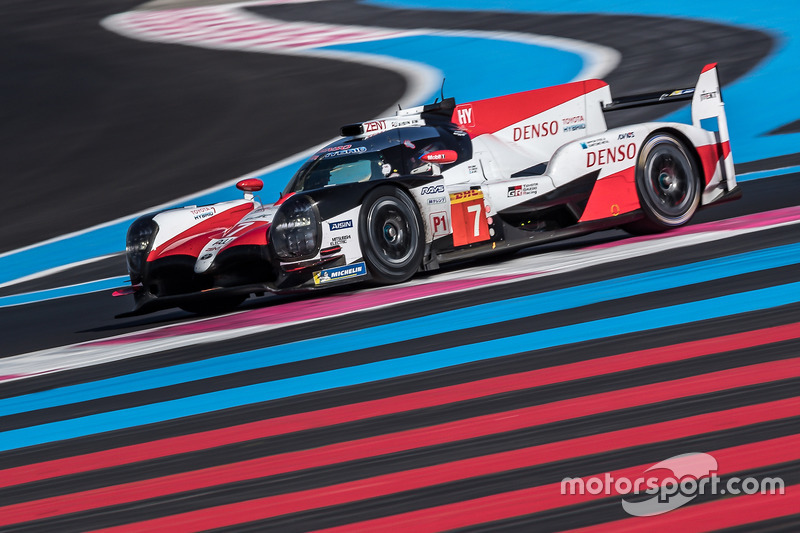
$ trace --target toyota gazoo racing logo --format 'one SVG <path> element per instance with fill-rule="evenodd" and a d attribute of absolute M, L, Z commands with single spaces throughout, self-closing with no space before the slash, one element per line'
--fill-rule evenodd
<path fill-rule="evenodd" d="M 434 185 L 426 186 L 422 187 L 421 191 L 421 195 L 440 194 L 445 192 L 445 186 L 440 184 L 441 185 Z"/>

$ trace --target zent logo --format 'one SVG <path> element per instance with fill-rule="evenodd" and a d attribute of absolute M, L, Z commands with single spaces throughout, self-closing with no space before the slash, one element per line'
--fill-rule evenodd
<path fill-rule="evenodd" d="M 352 228 L 353 224 L 352 220 L 346 220 L 342 221 L 329 222 L 330 231 L 334 231 L 343 229 Z"/>
<path fill-rule="evenodd" d="M 444 193 L 445 191 L 444 185 L 439 185 L 422 187 L 421 192 L 422 195 Z"/>

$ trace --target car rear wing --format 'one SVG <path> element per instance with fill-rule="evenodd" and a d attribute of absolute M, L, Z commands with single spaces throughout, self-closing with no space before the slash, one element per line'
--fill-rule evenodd
<path fill-rule="evenodd" d="M 727 183 L 729 191 L 735 187 L 735 174 L 732 159 L 730 155 L 729 134 L 727 122 L 718 76 L 716 62 L 704 67 L 695 86 L 681 89 L 620 97 L 603 106 L 603 111 L 607 112 L 644 106 L 691 100 L 691 109 L 692 125 L 713 134 L 716 145 L 721 154 L 722 164 L 722 179 Z"/>
<path fill-rule="evenodd" d="M 602 108 L 604 112 L 682 101 L 691 101 L 692 124 L 696 127 L 718 133 L 718 142 L 728 142 L 729 138 L 727 123 L 717 71 L 717 64 L 713 63 L 705 66 L 701 73 L 695 86 L 676 90 L 625 96 L 614 99 Z"/>
<path fill-rule="evenodd" d="M 603 111 L 607 112 L 653 105 L 663 104 L 681 101 L 692 101 L 692 119 L 695 126 L 700 127 L 699 121 L 709 118 L 723 116 L 722 107 L 722 99 L 717 72 L 717 64 L 713 63 L 705 66 L 695 87 L 691 87 L 665 91 L 632 95 L 615 98 L 609 103 L 603 106 Z"/>

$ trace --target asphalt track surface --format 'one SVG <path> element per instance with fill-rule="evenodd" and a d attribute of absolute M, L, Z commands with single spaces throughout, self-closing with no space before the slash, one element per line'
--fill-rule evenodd
<path fill-rule="evenodd" d="M 2 383 L 0 395 L 0 529 L 12 531 L 162 530 L 303 531 L 342 527 L 344 531 L 464 529 L 470 531 L 545 531 L 595 527 L 599 530 L 695 530 L 714 529 L 796 531 L 800 526 L 800 436 L 800 366 L 796 357 L 800 341 L 799 269 L 792 261 L 732 272 L 730 258 L 774 254 L 800 243 L 797 226 L 791 224 L 639 256 L 635 255 L 566 273 L 468 290 L 320 319 L 224 341 L 169 348 L 154 354 Z M 785 496 L 699 497 L 680 509 L 650 518 L 632 518 L 621 509 L 619 496 L 561 496 L 557 487 L 562 478 L 608 474 L 634 478 L 654 463 L 687 452 L 706 452 L 718 459 L 720 478 L 780 476 L 788 487 Z M 110 316 L 125 309 L 127 302 L 94 293 L 0 310 L 5 356 L 171 325 L 186 326 L 190 316 L 174 310 L 115 322 Z M 129 56 L 119 75 L 161 60 L 162 76 L 193 55 L 211 66 L 203 83 L 223 79 L 229 68 L 281 68 L 302 70 L 309 67 L 281 57 L 234 59 L 239 55 L 132 42 L 90 28 L 90 21 L 133 6 L 126 4 L 101 9 L 79 4 L 58 10 L 59 17 L 87 24 L 71 26 L 83 38 L 109 39 L 106 47 L 86 43 L 74 72 L 95 52 L 110 63 L 123 48 Z M 699 213 L 694 225 L 800 206 L 800 175 L 791 175 L 743 183 L 744 199 Z M 418 354 L 459 354 L 511 344 L 510 353 L 486 353 L 472 362 L 372 381 L 339 386 L 336 376 L 368 368 L 388 368 Z M 188 379 L 180 365 L 205 365 L 231 353 L 244 364 L 254 351 L 291 343 L 324 343 L 342 342 L 319 356 L 264 363 L 247 370 L 221 369 L 200 379 Z M 222 395 L 317 377 L 325 384 L 263 402 L 257 394 L 235 407 L 206 409 L 201 414 L 178 416 L 177 406 Z M 588 300 L 536 313 L 550 295 L 615 284 L 617 279 L 656 280 L 664 273 L 686 280 L 631 294 L 621 291 L 593 304 Z M 480 305 L 487 311 L 474 328 L 453 322 L 446 333 L 399 336 L 405 324 L 458 314 Z M 561 251 L 580 253 L 587 245 L 624 246 L 621 232 L 604 233 L 523 253 L 513 260 L 536 262 Z M 299 300 L 267 298 L 249 302 L 241 316 L 288 305 Z M 211 143 L 228 174 L 240 154 L 232 143 Z M 491 309 L 530 296 L 530 310 L 516 315 L 492 316 Z M 773 291 L 788 302 L 745 311 L 744 302 L 757 301 L 764 291 Z M 571 327 L 575 334 L 547 347 L 535 347 L 537 336 Z M 357 117 L 386 108 L 385 100 L 352 103 Z M 86 174 L 65 173 L 87 195 L 96 189 Z M 384 340 L 346 350 L 366 338 L 369 328 L 385 328 Z M 693 279 L 691 264 L 719 261 L 715 270 Z M 656 323 L 617 331 L 617 317 Z M 163 422 L 135 423 L 146 412 L 167 413 Z M 169 94 L 177 82 L 168 76 L 152 94 Z M 140 71 L 129 80 L 157 85 L 150 72 Z M 269 162 L 270 153 L 260 152 L 245 171 Z M 343 121 L 326 114 L 318 119 L 328 130 Z M 182 102 L 188 117 L 204 95 Z M 191 182 L 176 180 L 172 197 L 181 195 Z M 447 269 L 446 275 L 477 265 L 472 263 Z M 98 268 L 118 270 L 118 258 Z M 217 164 L 212 154 L 199 151 L 209 165 Z M 705 316 L 691 310 L 708 301 Z"/>

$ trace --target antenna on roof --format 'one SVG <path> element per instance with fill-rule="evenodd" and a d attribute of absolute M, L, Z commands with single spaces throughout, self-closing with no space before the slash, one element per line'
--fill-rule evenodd
<path fill-rule="evenodd" d="M 440 92 L 442 101 L 444 101 L 445 97 L 444 96 L 444 86 L 446 79 L 446 77 L 443 77 L 443 79 Z"/>

